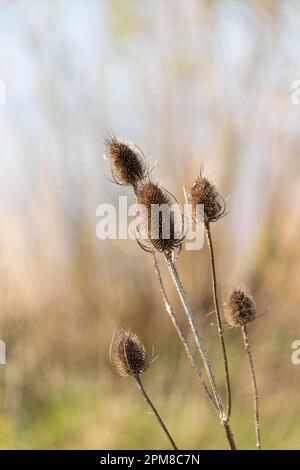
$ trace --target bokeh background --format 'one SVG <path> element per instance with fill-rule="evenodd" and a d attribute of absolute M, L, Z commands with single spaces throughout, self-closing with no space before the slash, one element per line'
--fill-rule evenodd
<path fill-rule="evenodd" d="M 300 5 L 298 1 L 226 0 L 42 0 L 0 0 L 0 78 L 6 85 L 6 102 L 0 108 L 0 338 L 7 343 L 7 364 L 0 366 L 0 448 L 164 449 L 169 446 L 138 392 L 133 380 L 116 377 L 109 367 L 108 352 L 114 328 L 127 324 L 140 335 L 148 349 L 160 355 L 144 378 L 145 385 L 181 448 L 226 448 L 222 430 L 197 381 L 165 313 L 152 270 L 151 258 L 131 240 L 98 240 L 96 236 L 96 207 L 103 202 L 117 204 L 119 194 L 133 196 L 130 190 L 113 185 L 106 178 L 110 173 L 104 154 L 103 138 L 109 131 L 129 138 L 141 147 L 152 164 L 157 160 L 154 176 L 182 201 L 182 186 L 188 187 L 203 165 L 228 199 L 228 215 L 213 226 L 222 303 L 238 281 L 252 288 L 260 315 L 249 330 L 256 365 L 261 402 L 263 447 L 270 449 L 296 449 L 300 441 L 300 366 L 291 364 L 292 342 L 300 338 L 299 241 L 300 105 L 291 104 L 292 84 L 300 76 Z M 177 264 L 199 323 L 222 390 L 222 364 L 213 319 L 207 247 L 197 252 L 183 250 Z M 252 403 L 247 364 L 239 333 L 226 328 L 233 385 L 233 408 L 232 425 L 239 448 L 255 448 Z M 162 270 L 168 290 L 186 334 L 188 329 L 162 260 Z"/>

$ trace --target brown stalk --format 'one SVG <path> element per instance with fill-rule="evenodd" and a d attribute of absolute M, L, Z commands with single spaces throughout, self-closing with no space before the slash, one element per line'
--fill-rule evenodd
<path fill-rule="evenodd" d="M 212 284 L 213 294 L 215 309 L 217 324 L 218 335 L 220 340 L 223 358 L 224 370 L 226 386 L 227 396 L 227 417 L 229 418 L 231 414 L 231 390 L 230 383 L 228 362 L 223 330 L 221 317 L 218 299 L 217 290 L 217 282 L 215 262 L 214 252 L 212 239 L 211 235 L 210 224 L 208 221 L 205 224 L 205 228 L 206 232 L 210 255 L 210 259 L 212 275 Z"/>
<path fill-rule="evenodd" d="M 261 444 L 260 427 L 259 414 L 258 391 L 257 384 L 256 380 L 254 364 L 249 343 L 248 336 L 247 327 L 245 324 L 242 328 L 242 333 L 245 350 L 247 354 L 251 376 L 252 384 L 254 399 L 255 423 L 256 437 L 256 444 L 257 450 L 261 450 Z"/>
<path fill-rule="evenodd" d="M 229 445 L 231 450 L 236 450 L 236 447 L 231 429 L 229 424 L 227 415 L 224 413 L 223 406 L 216 384 L 203 342 L 199 332 L 186 294 L 180 279 L 175 265 L 170 254 L 165 253 L 165 256 L 168 268 L 184 309 L 186 315 L 196 344 L 204 365 L 208 379 L 210 383 L 215 400 L 218 408 L 220 420 L 224 428 Z"/>
<path fill-rule="evenodd" d="M 187 342 L 184 336 L 180 326 L 177 321 L 174 310 L 168 299 L 166 291 L 163 283 L 155 253 L 152 253 L 153 259 L 153 263 L 154 269 L 158 282 L 160 290 L 165 306 L 165 308 L 173 325 L 189 359 L 191 362 L 196 374 L 201 382 L 204 389 L 210 401 L 214 408 L 218 411 L 218 407 L 214 398 L 211 394 L 205 381 L 202 376 L 201 371 Z"/>
<path fill-rule="evenodd" d="M 174 450 L 178 450 L 178 449 L 174 441 L 159 414 L 145 390 L 141 380 L 140 375 L 135 375 L 135 377 L 137 384 L 138 388 L 141 392 L 143 395 L 146 402 L 154 414 L 160 426 L 166 435 L 170 443 Z"/>

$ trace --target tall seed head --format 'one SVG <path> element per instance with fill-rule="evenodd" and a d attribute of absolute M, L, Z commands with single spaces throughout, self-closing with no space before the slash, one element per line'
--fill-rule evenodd
<path fill-rule="evenodd" d="M 149 359 L 143 344 L 136 334 L 128 329 L 120 329 L 116 338 L 112 345 L 111 352 L 111 362 L 114 369 L 117 374 L 123 377 L 138 375 L 142 374 L 149 366 Z"/>
<path fill-rule="evenodd" d="M 231 326 L 236 328 L 241 327 L 254 320 L 256 316 L 256 307 L 255 302 L 252 296 L 249 291 L 243 288 L 236 288 L 232 293 L 226 306 L 225 311 L 225 316 L 228 324 Z"/>
<path fill-rule="evenodd" d="M 136 146 L 130 142 L 116 137 L 107 137 L 105 140 L 105 146 L 107 154 L 107 157 L 110 162 L 112 175 L 116 183 L 125 186 L 131 186 L 135 187 L 145 176 L 147 172 L 147 166 L 142 151 Z"/>
<path fill-rule="evenodd" d="M 215 187 L 204 174 L 200 173 L 201 174 L 197 178 L 193 184 L 189 194 L 189 201 L 192 205 L 194 219 L 197 221 L 197 205 L 204 205 L 204 214 L 206 222 L 215 222 L 225 214 L 226 206 L 224 200 Z"/>
<path fill-rule="evenodd" d="M 169 253 L 181 245 L 183 238 L 181 234 L 180 223 L 177 210 L 179 205 L 175 205 L 171 195 L 162 187 L 150 181 L 141 184 L 137 189 L 136 194 L 137 203 L 143 206 L 145 211 L 145 218 L 142 222 L 146 228 L 147 234 L 147 246 L 150 251 L 156 250 L 156 251 Z"/>

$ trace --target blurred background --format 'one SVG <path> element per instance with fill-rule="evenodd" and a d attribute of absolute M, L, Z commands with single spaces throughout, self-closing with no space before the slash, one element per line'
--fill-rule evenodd
<path fill-rule="evenodd" d="M 133 380 L 116 377 L 110 369 L 108 353 L 114 328 L 128 324 L 159 357 L 144 377 L 145 386 L 161 413 L 180 448 L 226 448 L 223 431 L 200 386 L 170 324 L 157 288 L 150 256 L 130 240 L 98 240 L 96 236 L 96 207 L 103 202 L 117 204 L 119 194 L 133 199 L 131 190 L 110 184 L 108 163 L 103 158 L 103 138 L 109 132 L 129 138 L 143 149 L 151 164 L 158 160 L 153 175 L 183 202 L 183 185 L 188 187 L 204 165 L 224 196 L 228 197 L 228 215 L 213 226 L 221 300 L 225 302 L 232 287 L 241 282 L 252 289 L 260 316 L 249 328 L 260 394 L 263 447 L 270 449 L 296 449 L 300 441 L 299 366 L 291 364 L 292 342 L 300 338 L 299 292 L 300 106 L 292 103 L 292 83 L 300 77 L 300 6 L 298 1 L 178 0 L 43 0 L 0 1 L 0 78 L 6 87 L 6 102 L 0 106 L 0 337 L 7 345 L 7 365 L 0 365 L 0 448 L 101 449 L 163 449 L 169 446 L 138 392 Z M 178 267 L 206 342 L 220 386 L 224 392 L 219 345 L 213 318 L 208 254 L 206 247 L 197 252 L 181 251 Z M 239 332 L 226 329 L 233 386 L 232 426 L 239 449 L 255 448 L 252 401 L 247 364 Z M 163 277 L 185 333 L 189 332 L 162 259 Z"/>

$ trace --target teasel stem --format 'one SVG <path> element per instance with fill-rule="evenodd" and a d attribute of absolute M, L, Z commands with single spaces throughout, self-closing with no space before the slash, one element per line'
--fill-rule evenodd
<path fill-rule="evenodd" d="M 247 327 L 245 324 L 242 328 L 242 333 L 244 345 L 247 354 L 251 376 L 252 382 L 253 391 L 254 399 L 255 421 L 256 439 L 256 444 L 257 450 L 261 450 L 261 444 L 260 427 L 259 414 L 258 391 L 257 384 L 256 380 L 254 364 L 249 343 L 248 336 Z"/>
<path fill-rule="evenodd" d="M 170 443 L 174 450 L 178 450 L 178 449 L 174 441 L 164 423 L 158 412 L 147 394 L 145 390 L 141 380 L 140 375 L 135 375 L 135 377 L 137 384 L 138 388 L 141 392 L 143 395 L 146 402 L 154 414 L 159 424 L 166 435 Z"/>
<path fill-rule="evenodd" d="M 191 362 L 194 369 L 213 407 L 218 411 L 218 407 L 215 399 L 211 394 L 207 385 L 202 375 L 201 370 L 197 363 L 191 350 L 189 345 L 184 336 L 181 328 L 177 321 L 174 310 L 172 306 L 169 301 L 162 279 L 156 256 L 154 252 L 152 253 L 153 259 L 153 263 L 154 269 L 158 282 L 160 290 L 165 306 L 165 308 L 171 321 L 184 348 L 187 356 Z"/>
<path fill-rule="evenodd" d="M 236 446 L 234 440 L 230 427 L 227 416 L 224 412 L 222 403 L 216 384 L 203 342 L 199 332 L 185 291 L 180 279 L 175 265 L 170 254 L 165 253 L 166 262 L 171 276 L 179 296 L 188 320 L 195 341 L 204 365 L 208 379 L 210 383 L 212 390 L 218 409 L 221 422 L 224 428 L 229 445 L 231 450 L 236 450 Z"/>
<path fill-rule="evenodd" d="M 232 450 L 237 450 L 233 435 L 231 429 L 230 425 L 229 424 L 228 418 L 227 417 L 224 421 L 223 419 L 223 424 L 227 439 L 229 443 L 231 451 Z"/>
<path fill-rule="evenodd" d="M 210 224 L 209 222 L 205 222 L 205 226 L 206 234 L 209 248 L 212 276 L 212 284 L 213 294 L 215 309 L 217 324 L 218 333 L 220 340 L 223 358 L 225 380 L 226 384 L 227 398 L 227 417 L 229 418 L 231 414 L 231 388 L 230 383 L 228 361 L 225 343 L 224 337 L 221 317 L 218 299 L 217 288 L 217 280 L 215 262 L 214 252 L 212 239 L 211 235 Z"/>
<path fill-rule="evenodd" d="M 223 411 L 221 401 L 217 389 L 214 377 L 211 368 L 210 364 L 207 357 L 206 351 L 201 338 L 197 327 L 194 318 L 191 308 L 184 289 L 178 274 L 177 269 L 171 257 L 169 254 L 165 254 L 166 261 L 172 278 L 183 306 L 185 312 L 193 335 L 198 349 L 202 358 L 209 381 L 218 407 L 218 411 L 219 411 L 221 415 Z"/>

